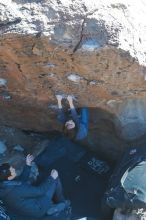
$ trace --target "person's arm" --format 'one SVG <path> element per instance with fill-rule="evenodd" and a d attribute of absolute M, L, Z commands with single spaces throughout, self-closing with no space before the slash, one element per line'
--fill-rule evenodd
<path fill-rule="evenodd" d="M 18 178 L 21 182 L 27 182 L 28 181 L 31 169 L 31 167 L 26 165 L 25 165 L 21 174 Z"/>
<path fill-rule="evenodd" d="M 34 186 L 27 184 L 23 184 L 25 185 L 20 186 L 20 193 L 23 198 L 28 198 L 39 197 L 45 195 L 49 188 L 50 184 L 53 184 L 55 180 L 58 176 L 58 172 L 56 170 L 52 170 L 51 173 L 51 174 L 46 181 L 41 184 L 38 186 Z M 21 191 L 21 187 L 23 186 L 23 188 Z"/>
<path fill-rule="evenodd" d="M 66 120 L 65 114 L 63 110 L 62 103 L 62 96 L 60 95 L 56 95 L 56 96 L 58 103 L 58 116 L 57 117 L 60 122 L 64 124 Z"/>
<path fill-rule="evenodd" d="M 70 108 L 72 117 L 75 122 L 78 127 L 80 123 L 80 121 L 78 115 L 73 103 L 73 99 L 72 96 L 69 95 L 67 98 L 67 99 L 69 103 Z"/>
<path fill-rule="evenodd" d="M 29 177 L 31 169 L 32 163 L 34 159 L 33 155 L 28 154 L 26 157 L 26 165 L 25 165 L 21 175 L 20 175 L 18 179 L 22 182 L 25 182 L 29 180 Z"/>
<path fill-rule="evenodd" d="M 89 113 L 88 108 L 84 107 L 81 109 L 81 115 L 80 119 L 81 123 L 85 125 L 85 126 L 88 131 L 89 117 Z"/>
<path fill-rule="evenodd" d="M 48 190 L 50 183 L 51 185 L 54 181 L 54 179 L 50 176 L 46 181 L 38 186 L 33 186 L 30 184 L 23 183 L 25 184 L 22 185 L 18 187 L 20 187 L 20 191 L 17 193 L 20 193 L 21 197 L 26 198 L 30 198 L 43 196 Z"/>

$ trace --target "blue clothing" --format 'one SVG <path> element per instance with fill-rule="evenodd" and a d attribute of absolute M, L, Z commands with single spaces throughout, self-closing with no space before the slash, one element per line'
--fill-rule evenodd
<path fill-rule="evenodd" d="M 59 178 L 55 179 L 53 179 L 50 175 L 46 180 L 38 186 L 33 186 L 25 182 L 25 183 L 20 182 L 15 180 L 7 181 L 0 183 L 0 197 L 8 209 L 9 210 L 13 210 L 14 212 L 24 216 L 32 217 L 35 219 L 42 217 L 46 214 L 52 203 L 52 199 L 57 202 L 61 202 L 64 198 L 62 194 L 62 190 L 61 185 Z"/>
<path fill-rule="evenodd" d="M 76 109 L 74 108 L 69 109 L 71 110 L 71 116 L 73 120 L 74 121 L 77 128 L 77 132 L 76 135 L 75 140 L 82 140 L 87 136 L 88 132 L 88 127 L 89 115 L 88 108 L 84 108 L 86 107 L 82 108 L 80 112 L 80 116 L 78 115 Z M 58 119 L 62 124 L 66 124 L 65 123 L 68 119 L 68 118 L 65 114 L 62 108 L 60 110 L 59 108 L 58 115 Z"/>
<path fill-rule="evenodd" d="M 43 174 L 45 178 L 41 178 L 42 180 L 39 184 L 35 185 L 35 184 L 31 185 L 31 183 L 29 180 L 31 166 L 27 166 L 26 164 L 21 175 L 13 180 L 9 180 L 1 182 L 0 183 L 0 198 L 11 213 L 11 211 L 25 217 L 26 216 L 29 218 L 38 219 L 41 217 L 45 216 L 48 210 L 52 204 L 52 202 L 57 202 L 55 203 L 62 202 L 64 199 L 63 192 L 61 183 L 59 178 L 55 179 L 53 179 L 50 175 L 49 177 L 49 172 L 44 170 Z M 48 166 L 45 162 L 42 166 L 48 170 Z M 42 177 L 42 175 L 39 176 Z"/>
<path fill-rule="evenodd" d="M 20 181 L 21 182 L 29 182 L 29 178 L 30 174 L 31 166 L 25 165 L 21 175 L 16 178 L 16 180 Z"/>

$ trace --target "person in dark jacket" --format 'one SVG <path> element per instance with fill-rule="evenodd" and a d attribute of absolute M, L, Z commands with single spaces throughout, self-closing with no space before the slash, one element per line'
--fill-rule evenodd
<path fill-rule="evenodd" d="M 7 163 L 0 165 L 0 198 L 4 203 L 9 210 L 12 210 L 18 214 L 25 216 L 31 217 L 35 219 L 38 219 L 46 215 L 51 215 L 55 213 L 56 212 L 64 210 L 68 205 L 66 200 L 64 198 L 62 190 L 62 186 L 58 176 L 58 172 L 56 170 L 52 170 L 49 177 L 42 183 L 40 185 L 36 186 L 31 185 L 30 183 L 26 181 L 26 177 L 22 180 L 21 178 L 17 180 L 16 169 L 11 166 Z M 56 205 L 53 205 L 55 201 Z"/>
<path fill-rule="evenodd" d="M 58 103 L 58 120 L 64 125 L 64 129 L 63 129 L 65 134 L 76 141 L 78 141 L 82 140 L 87 136 L 88 132 L 88 114 L 88 109 L 84 107 L 85 108 L 81 108 L 80 114 L 80 118 L 79 115 L 78 115 L 73 103 L 73 97 L 70 95 L 67 96 L 67 100 L 68 100 L 71 113 L 71 117 L 67 117 L 69 116 L 65 114 L 65 113 L 62 106 L 62 101 L 63 97 L 60 95 L 56 95 L 56 96 Z"/>
<path fill-rule="evenodd" d="M 15 181 L 16 179 L 22 182 L 31 182 L 30 177 L 29 179 L 30 176 L 32 163 L 34 160 L 34 159 L 33 155 L 28 154 L 26 157 L 26 161 L 24 162 L 26 162 L 22 172 L 21 175 L 18 176 L 16 173 Z M 13 171 L 11 172 L 13 172 L 17 171 L 11 167 L 11 168 Z"/>

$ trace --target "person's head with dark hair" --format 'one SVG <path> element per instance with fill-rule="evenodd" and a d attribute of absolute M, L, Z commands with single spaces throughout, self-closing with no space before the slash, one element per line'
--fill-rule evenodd
<path fill-rule="evenodd" d="M 68 128 L 66 125 L 66 123 L 65 123 L 63 128 L 63 132 L 68 138 L 73 139 L 75 138 L 77 131 L 76 127 L 73 127 L 69 129 Z"/>
<path fill-rule="evenodd" d="M 5 163 L 1 165 L 0 166 L 0 181 L 11 180 L 15 178 L 16 176 L 16 172 L 14 167 L 13 169 L 12 165 L 11 167 L 9 163 Z"/>
<path fill-rule="evenodd" d="M 3 163 L 5 164 L 0 165 L 0 179 L 1 181 L 5 180 L 9 179 L 8 178 L 11 174 L 10 169 L 10 165 L 7 163 Z"/>
<path fill-rule="evenodd" d="M 70 119 L 65 122 L 65 127 L 67 130 L 71 130 L 75 128 L 76 126 L 74 120 Z"/>

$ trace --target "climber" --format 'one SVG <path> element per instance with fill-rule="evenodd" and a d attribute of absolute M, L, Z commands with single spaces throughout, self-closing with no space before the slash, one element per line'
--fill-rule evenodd
<path fill-rule="evenodd" d="M 68 99 L 71 115 L 67 114 L 67 116 L 63 110 L 62 103 L 63 96 L 61 95 L 56 95 L 56 96 L 58 103 L 58 120 L 64 125 L 63 132 L 72 139 L 76 141 L 80 141 L 84 139 L 87 135 L 88 131 L 88 109 L 84 107 L 85 108 L 81 108 L 80 112 L 80 116 L 78 115 L 73 103 L 73 97 L 70 95 L 67 96 L 67 101 Z"/>

